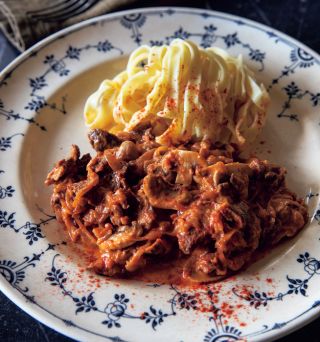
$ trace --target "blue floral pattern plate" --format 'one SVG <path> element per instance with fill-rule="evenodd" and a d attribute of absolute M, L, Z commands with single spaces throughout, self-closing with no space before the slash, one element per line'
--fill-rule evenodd
<path fill-rule="evenodd" d="M 90 20 L 62 31 L 44 40 L 20 56 L 3 71 L 0 82 L 0 256 L 1 290 L 23 309 L 40 321 L 69 336 L 81 341 L 200 341 L 207 342 L 232 340 L 269 341 L 288 333 L 315 318 L 320 313 L 320 296 L 318 288 L 320 277 L 320 208 L 319 204 L 320 96 L 320 56 L 298 42 L 272 29 L 245 19 L 211 11 L 177 8 L 158 8 L 121 12 Z M 262 135 L 254 148 L 254 152 L 287 167 L 289 186 L 308 202 L 311 223 L 295 238 L 286 242 L 237 276 L 220 283 L 195 289 L 132 281 L 112 280 L 95 275 L 85 269 L 86 262 L 77 249 L 67 242 L 63 231 L 54 218 L 49 204 L 50 190 L 44 186 L 43 182 L 53 163 L 67 154 L 72 143 L 78 144 L 84 153 L 90 150 L 82 117 L 83 106 L 88 95 L 94 91 L 102 80 L 112 76 L 123 68 L 130 52 L 141 44 L 160 45 L 177 38 L 194 40 L 203 47 L 215 45 L 226 49 L 233 55 L 241 54 L 270 92 L 272 102 L 267 123 Z"/>

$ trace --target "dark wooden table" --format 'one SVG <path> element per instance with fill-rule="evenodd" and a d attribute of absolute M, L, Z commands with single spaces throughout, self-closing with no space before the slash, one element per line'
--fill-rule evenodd
<path fill-rule="evenodd" d="M 319 53 L 320 51 L 320 0 L 314 0 L 218 0 L 206 1 L 198 0 L 196 1 L 151 1 L 137 1 L 129 6 L 124 6 L 120 9 L 124 9 L 155 6 L 181 6 L 203 8 L 211 9 L 228 13 L 234 14 L 254 20 L 275 28 L 296 38 Z M 0 341 L 17 342 L 41 342 L 66 342 L 72 340 L 58 333 L 35 320 L 25 313 L 2 294 L 0 292 Z M 279 340 L 279 342 L 290 342 L 295 341 L 316 342 L 320 342 L 320 318 L 310 324 L 286 337 Z M 6 64 L 14 57 L 15 53 L 13 49 L 2 44 L 6 43 L 0 39 L 0 46 L 3 52 L 0 66 L 2 67 Z"/>

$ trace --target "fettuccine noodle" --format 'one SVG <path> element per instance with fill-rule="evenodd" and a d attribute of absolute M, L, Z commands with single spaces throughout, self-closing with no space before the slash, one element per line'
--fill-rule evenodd
<path fill-rule="evenodd" d="M 205 138 L 224 143 L 235 143 L 240 148 L 256 138 L 265 122 L 269 97 L 263 85 L 259 85 L 254 78 L 253 74 L 244 64 L 241 56 L 234 58 L 220 48 L 213 48 L 201 49 L 194 42 L 176 39 L 169 46 L 165 45 L 160 47 L 141 46 L 130 55 L 126 69 L 111 80 L 104 80 L 97 91 L 88 98 L 84 112 L 86 125 L 91 128 L 98 128 L 114 133 L 121 131 L 132 131 L 142 128 L 151 127 L 158 143 L 165 145 L 187 141 L 191 139 L 198 140 Z"/>

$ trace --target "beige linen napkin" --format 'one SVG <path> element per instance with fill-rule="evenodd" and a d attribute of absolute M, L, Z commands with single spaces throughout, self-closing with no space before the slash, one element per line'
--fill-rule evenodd
<path fill-rule="evenodd" d="M 13 45 L 20 51 L 22 51 L 48 35 L 70 25 L 95 16 L 101 15 L 122 5 L 132 2 L 134 0 L 6 0 L 0 2 L 0 28 Z"/>

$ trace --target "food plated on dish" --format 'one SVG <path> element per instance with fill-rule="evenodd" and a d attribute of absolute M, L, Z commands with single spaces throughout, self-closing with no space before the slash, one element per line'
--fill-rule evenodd
<path fill-rule="evenodd" d="M 0 274 L 1 291 L 31 315 L 53 328 L 77 340 L 165 341 L 171 340 L 211 342 L 220 339 L 246 339 L 250 341 L 269 341 L 291 332 L 319 315 L 318 284 L 320 259 L 319 250 L 319 160 L 314 151 L 320 148 L 319 131 L 319 56 L 304 45 L 272 29 L 241 18 L 211 11 L 176 8 L 142 9 L 108 15 L 72 27 L 47 39 L 24 54 L 3 72 L 1 81 L 0 128 Z M 178 234 L 169 236 L 167 230 L 158 239 L 173 241 L 172 254 L 144 254 L 136 271 L 128 272 L 120 263 L 120 273 L 113 276 L 102 276 L 87 268 L 88 263 L 99 272 L 105 273 L 102 254 L 113 254 L 110 243 L 103 245 L 105 253 L 101 252 L 96 235 L 90 234 L 91 248 L 86 241 L 83 251 L 82 236 L 96 228 L 87 221 L 76 242 L 71 242 L 56 219 L 49 202 L 54 190 L 62 199 L 67 182 L 75 184 L 89 179 L 87 168 L 75 180 L 69 171 L 65 184 L 44 186 L 44 180 L 56 162 L 68 157 L 71 146 L 76 143 L 82 154 L 91 153 L 90 159 L 83 159 L 84 164 L 103 159 L 118 152 L 122 143 L 131 141 L 143 156 L 153 142 L 144 139 L 154 136 L 156 149 L 165 148 L 166 162 L 168 150 L 199 153 L 204 150 L 204 139 L 182 122 L 196 138 L 176 144 L 156 141 L 174 121 L 168 116 L 152 121 L 162 125 L 155 131 L 144 129 L 127 132 L 124 126 L 130 123 L 131 114 L 137 111 L 129 100 L 129 113 L 119 130 L 115 129 L 113 114 L 109 128 L 91 126 L 85 114 L 85 125 L 81 117 L 90 94 L 96 93 L 103 79 L 111 80 L 125 69 L 131 53 L 141 46 L 169 45 L 178 37 L 187 38 L 205 49 L 211 46 L 226 50 L 230 56 L 243 56 L 243 61 L 255 74 L 248 73 L 257 85 L 253 98 L 258 100 L 251 109 L 255 114 L 264 93 L 263 83 L 270 97 L 267 117 L 262 116 L 264 127 L 256 125 L 251 139 L 249 134 L 250 120 L 244 122 L 228 136 L 229 129 L 216 131 L 216 142 L 211 142 L 208 157 L 203 157 L 209 168 L 213 158 L 224 156 L 223 165 L 230 167 L 231 162 L 249 165 L 254 158 L 261 163 L 266 159 L 268 167 L 274 164 L 283 171 L 282 166 L 287 170 L 285 182 L 275 192 L 260 191 L 265 197 L 288 191 L 296 193 L 299 210 L 303 217 L 304 210 L 299 198 L 307 202 L 310 220 L 296 237 L 284 238 L 274 247 L 259 245 L 258 250 L 238 272 L 228 269 L 225 276 L 208 273 L 209 281 L 202 281 L 191 256 L 200 245 L 212 253 L 204 242 L 215 243 L 214 237 L 208 236 L 191 245 L 189 254 L 180 251 Z M 165 164 L 159 152 L 158 159 L 150 159 L 159 172 L 145 168 L 137 181 L 142 183 L 147 176 L 163 178 L 171 191 L 165 195 L 161 184 L 161 199 L 179 189 L 192 195 L 192 202 L 206 206 L 198 198 L 211 190 L 193 172 L 207 166 L 191 162 L 192 184 L 174 175 L 171 168 L 179 166 Z M 234 199 L 232 194 L 223 193 L 225 185 L 235 183 L 231 177 L 219 184 L 221 201 L 232 207 L 241 202 L 248 202 L 250 212 L 255 210 L 253 201 Z M 116 172 L 104 165 L 103 171 L 94 170 L 101 181 L 103 177 L 116 179 Z M 68 211 L 72 208 L 72 193 L 68 191 L 68 209 L 63 212 L 73 226 L 77 217 Z M 132 251 L 152 240 L 135 241 L 133 245 L 118 249 L 119 254 L 127 248 Z M 139 158 L 121 160 L 120 167 L 137 163 Z M 99 182 L 91 191 L 111 194 L 109 189 L 101 189 Z M 89 207 L 78 207 L 80 223 Z M 177 217 L 190 209 L 187 205 L 180 210 L 171 210 Z M 168 213 L 169 209 L 157 208 L 150 202 L 153 212 Z M 91 148 L 88 137 L 89 133 L 95 149 L 100 149 L 97 143 L 103 142 L 100 153 Z M 138 189 L 130 183 L 129 190 L 139 199 Z M 89 209 L 99 213 L 98 207 L 94 201 Z M 99 111 L 91 97 L 92 109 Z M 115 140 L 111 147 L 106 144 L 111 138 Z M 137 220 L 129 212 L 127 220 Z M 128 211 L 123 207 L 119 219 Z M 79 202 L 87 200 L 90 190 Z M 252 176 L 248 173 L 248 183 L 252 184 Z M 160 217 L 160 222 L 174 220 Z M 168 278 L 171 268 L 175 278 Z M 138 239 L 146 235 L 145 229 Z M 192 261 L 188 268 L 187 258 Z M 179 134 L 184 130 L 173 130 Z"/>
<path fill-rule="evenodd" d="M 284 168 L 269 161 L 246 155 L 246 151 L 259 135 L 265 123 L 270 99 L 265 87 L 257 82 L 253 73 L 243 62 L 241 57 L 232 57 L 223 49 L 212 47 L 204 49 L 191 42 L 178 39 L 167 45 L 150 47 L 141 46 L 130 54 L 126 69 L 112 79 L 103 81 L 97 91 L 88 98 L 84 111 L 85 122 L 90 129 L 88 138 L 96 153 L 93 158 L 88 154 L 81 156 L 77 145 L 72 146 L 70 157 L 59 161 L 46 179 L 46 185 L 53 185 L 51 204 L 57 218 L 64 226 L 73 242 L 80 242 L 91 261 L 90 267 L 101 275 L 142 279 L 151 269 L 158 268 L 158 274 L 152 281 L 181 284 L 192 284 L 220 280 L 244 268 L 282 240 L 296 235 L 308 221 L 307 206 L 286 185 Z"/>

